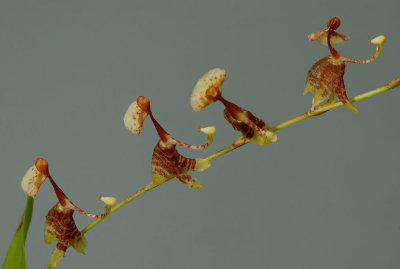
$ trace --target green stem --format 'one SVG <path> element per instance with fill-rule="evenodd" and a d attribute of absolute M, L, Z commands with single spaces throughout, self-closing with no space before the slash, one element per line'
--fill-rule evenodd
<path fill-rule="evenodd" d="M 282 129 L 300 121 L 301 121 L 310 117 L 316 116 L 327 111 L 343 106 L 343 102 L 337 101 L 332 103 L 325 105 L 319 107 L 312 112 L 307 112 L 289 120 L 277 125 L 273 127 L 272 126 L 272 131 L 276 131 Z M 380 87 L 371 91 L 364 93 L 349 99 L 350 102 L 353 103 L 364 99 L 369 98 L 387 91 L 391 89 L 392 89 L 389 85 L 385 85 L 385 86 Z"/>
<path fill-rule="evenodd" d="M 243 138 L 245 137 L 240 137 L 234 141 L 231 145 L 205 158 L 206 160 L 210 161 L 215 159 L 226 154 L 231 151 L 244 145 L 248 143 L 249 141 L 250 140 Z"/>
<path fill-rule="evenodd" d="M 120 208 L 134 199 L 140 196 L 150 190 L 158 186 L 159 185 L 156 185 L 151 182 L 151 183 L 129 196 L 111 208 L 111 209 L 108 215 L 104 217 L 96 219 L 83 229 L 81 231 L 82 234 L 84 234 L 90 230 L 107 217 Z"/>
<path fill-rule="evenodd" d="M 272 127 L 272 131 L 277 131 L 281 129 L 285 128 L 293 124 L 308 118 L 319 115 L 327 111 L 343 106 L 343 104 L 339 101 L 337 101 L 332 103 L 321 106 L 316 109 L 312 112 L 307 112 L 282 123 Z M 126 198 L 111 209 L 109 214 L 105 217 L 97 219 L 92 222 L 81 231 L 84 234 L 90 230 L 107 217 L 120 208 L 134 199 L 145 193 L 150 190 L 158 186 L 151 183 L 138 191 Z M 394 88 L 398 87 L 400 84 L 399 80 L 400 76 L 388 84 L 371 91 L 361 94 L 350 99 L 350 102 L 357 102 L 364 99 L 369 98 L 387 91 Z M 205 158 L 206 160 L 210 161 L 222 156 L 250 142 L 242 137 L 240 137 L 231 145 Z"/>

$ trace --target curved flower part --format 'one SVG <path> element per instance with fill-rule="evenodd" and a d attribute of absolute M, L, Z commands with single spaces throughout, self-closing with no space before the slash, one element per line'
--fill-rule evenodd
<path fill-rule="evenodd" d="M 345 70 L 345 62 L 336 59 L 331 56 L 328 56 L 321 59 L 316 63 L 312 66 L 308 73 L 305 89 L 303 95 L 313 92 L 314 96 L 312 100 L 312 104 L 311 111 L 312 111 L 324 101 L 328 98 L 328 103 L 332 102 L 335 94 L 342 103 L 348 108 L 357 114 L 358 112 L 357 108 L 350 103 L 347 96 L 344 82 L 343 78 Z"/>
<path fill-rule="evenodd" d="M 143 123 L 145 119 L 148 115 L 147 111 L 142 109 L 141 106 L 145 108 L 145 103 L 144 103 L 146 100 L 140 97 L 138 99 L 129 106 L 124 116 L 124 124 L 127 129 L 131 132 L 137 135 L 139 135 L 142 129 Z"/>
<path fill-rule="evenodd" d="M 335 31 L 340 25 L 340 19 L 336 17 L 333 17 L 327 24 L 327 29 L 320 31 L 314 32 L 308 35 L 309 42 L 310 41 L 318 41 L 324 45 L 329 46 L 328 43 L 333 46 L 342 43 L 342 42 L 350 40 L 350 37 L 336 32 Z M 328 35 L 329 37 L 329 43 L 328 40 Z"/>
<path fill-rule="evenodd" d="M 328 46 L 328 42 L 327 37 L 328 37 L 328 33 L 324 30 L 325 31 L 320 31 L 309 34 L 308 37 L 309 41 L 317 41 L 321 43 L 326 46 Z M 336 32 L 332 32 L 330 36 L 330 42 L 332 46 L 342 43 L 342 42 L 350 40 L 350 37 L 346 35 L 341 34 Z"/>
<path fill-rule="evenodd" d="M 48 165 L 47 161 L 41 158 L 38 158 L 33 166 L 28 169 L 23 178 L 21 182 L 21 186 L 24 192 L 29 196 L 33 198 L 35 198 L 43 182 L 48 176 L 47 169 L 47 165 Z"/>
<path fill-rule="evenodd" d="M 213 134 L 215 133 L 216 129 L 214 126 L 211 126 L 207 127 L 203 127 L 205 128 L 199 127 L 199 131 L 204 133 L 207 134 L 207 143 L 206 143 L 202 145 L 190 145 L 172 138 L 171 138 L 176 144 L 177 145 L 191 149 L 197 150 L 199 149 L 203 149 L 209 146 L 213 143 Z"/>
<path fill-rule="evenodd" d="M 56 267 L 63 258 L 64 258 L 66 250 L 71 246 L 79 253 L 85 254 L 84 250 L 87 246 L 87 242 L 84 236 L 78 229 L 75 223 L 73 216 L 74 210 L 62 206 L 59 201 L 55 206 L 50 209 L 46 217 L 45 231 L 45 235 L 44 239 L 46 244 L 51 244 L 56 241 L 58 242 L 52 253 L 52 255 L 49 263 L 51 267 Z"/>
<path fill-rule="evenodd" d="M 106 213 L 99 215 L 92 214 L 82 210 L 74 205 L 66 197 L 62 202 L 60 201 L 53 207 L 49 211 L 46 216 L 44 239 L 46 244 L 51 244 L 58 241 L 52 253 L 49 264 L 52 267 L 56 267 L 64 257 L 67 250 L 71 245 L 78 253 L 85 254 L 84 250 L 87 246 L 87 241 L 84 236 L 79 230 L 76 225 L 72 214 L 76 211 L 93 218 L 104 217 L 110 212 L 111 206 L 115 204 L 116 200 L 114 197 L 106 197 L 100 196 L 99 200 L 103 201 L 106 205 Z"/>
<path fill-rule="evenodd" d="M 203 109 L 212 102 L 219 101 L 225 105 L 224 116 L 227 121 L 231 124 L 234 129 L 242 133 L 242 136 L 250 141 L 260 145 L 268 145 L 272 142 L 277 142 L 277 135 L 271 131 L 269 126 L 262 120 L 253 115 L 252 113 L 223 98 L 221 88 L 226 76 L 226 71 L 221 68 L 214 68 L 205 73 L 195 85 L 191 98 L 192 109 L 196 112 Z"/>
<path fill-rule="evenodd" d="M 203 185 L 195 178 L 188 174 L 189 171 L 202 171 L 206 169 L 212 165 L 208 160 L 203 159 L 199 159 L 187 158 L 178 153 L 176 149 L 176 144 L 172 140 L 166 143 L 160 140 L 154 149 L 152 159 L 152 181 L 156 186 L 161 184 L 175 177 L 183 183 L 190 188 L 196 187 L 197 188 L 203 188 Z"/>
<path fill-rule="evenodd" d="M 386 37 L 384 35 L 380 35 L 380 36 L 374 38 L 370 40 L 370 44 L 372 44 L 376 45 L 376 49 L 375 54 L 371 57 L 365 60 L 359 60 L 342 56 L 342 61 L 347 62 L 349 62 L 359 64 L 366 64 L 370 63 L 379 57 L 383 49 L 383 46 L 386 41 Z"/>
<path fill-rule="evenodd" d="M 243 137 L 258 145 L 268 145 L 272 142 L 277 142 L 277 136 L 274 132 L 270 131 L 270 127 L 262 120 L 254 116 L 251 112 L 247 111 L 243 111 L 242 120 L 238 120 L 232 116 L 232 114 L 225 108 L 224 113 L 225 119 L 232 125 L 233 129 L 242 133 Z"/>
<path fill-rule="evenodd" d="M 221 68 L 215 68 L 210 70 L 202 76 L 196 84 L 192 93 L 191 98 L 191 103 L 192 109 L 196 112 L 200 111 L 206 107 L 209 104 L 216 101 L 222 92 L 221 88 L 224 81 L 226 77 L 226 70 Z"/>
<path fill-rule="evenodd" d="M 312 66 L 308 73 L 305 89 L 302 95 L 304 95 L 313 91 L 314 95 L 312 102 L 311 112 L 325 100 L 329 103 L 334 100 L 334 94 L 350 110 L 357 114 L 358 110 L 355 106 L 351 104 L 347 96 L 346 90 L 343 78 L 345 70 L 345 62 L 350 62 L 360 64 L 366 64 L 371 62 L 378 58 L 382 51 L 386 38 L 382 35 L 370 40 L 370 43 L 376 45 L 376 50 L 375 55 L 365 60 L 360 60 L 344 57 L 336 50 L 332 46 L 341 42 L 349 40 L 347 36 L 340 34 L 334 31 L 340 26 L 340 19 L 334 17 L 329 21 L 325 30 L 313 33 L 308 36 L 310 41 L 319 41 L 329 47 L 331 55 L 321 59 Z"/>
<path fill-rule="evenodd" d="M 105 207 L 107 215 L 109 213 L 110 213 L 111 208 L 116 202 L 117 201 L 115 197 L 105 197 L 101 195 L 99 197 L 100 202 L 101 201 L 103 201 L 106 205 Z"/>
<path fill-rule="evenodd" d="M 157 186 L 175 177 L 190 188 L 194 187 L 203 188 L 203 185 L 195 178 L 188 174 L 189 171 L 203 171 L 211 165 L 209 161 L 202 159 L 195 159 L 187 158 L 179 154 L 176 149 L 176 145 L 182 146 L 191 149 L 202 149 L 211 145 L 213 141 L 213 135 L 215 132 L 215 127 L 210 127 L 200 128 L 198 130 L 208 135 L 207 143 L 200 145 L 191 145 L 172 138 L 168 132 L 157 122 L 152 113 L 149 99 L 140 95 L 135 102 L 133 102 L 125 115 L 130 115 L 124 118 L 125 126 L 131 131 L 130 126 L 135 126 L 135 130 L 141 129 L 146 116 L 149 115 L 160 138 L 153 152 L 152 163 L 152 182 Z M 135 114 L 140 116 L 132 117 L 132 111 L 136 111 Z M 138 134 L 141 132 L 132 132 Z M 131 109 L 132 105 L 135 109 Z M 135 120 L 135 124 L 131 122 Z"/>

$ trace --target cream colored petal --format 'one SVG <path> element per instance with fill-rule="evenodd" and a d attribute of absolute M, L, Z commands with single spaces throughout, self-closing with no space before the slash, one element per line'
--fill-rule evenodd
<path fill-rule="evenodd" d="M 105 197 L 101 195 L 100 194 L 99 200 L 103 201 L 107 206 L 113 206 L 116 202 L 117 201 L 115 197 Z"/>
<path fill-rule="evenodd" d="M 199 130 L 200 131 L 208 135 L 212 135 L 216 132 L 216 128 L 213 126 L 205 127 L 201 127 L 200 125 Z"/>
<path fill-rule="evenodd" d="M 145 119 L 148 115 L 148 113 L 144 111 L 138 106 L 137 101 L 134 101 L 128 108 L 124 116 L 124 124 L 127 129 L 131 132 L 137 135 L 139 135 L 142 129 L 143 123 Z"/>
<path fill-rule="evenodd" d="M 105 197 L 101 195 L 100 194 L 99 200 L 104 202 L 106 205 L 105 207 L 107 215 L 109 213 L 110 213 L 111 208 L 116 202 L 117 201 L 115 197 Z"/>
<path fill-rule="evenodd" d="M 370 41 L 371 44 L 375 44 L 376 46 L 376 52 L 374 56 L 375 59 L 379 57 L 382 51 L 383 45 L 385 43 L 386 39 L 387 38 L 383 35 L 379 35 L 381 36 L 376 37 Z"/>
<path fill-rule="evenodd" d="M 322 43 L 323 45 L 327 46 L 327 32 L 323 31 L 319 31 L 317 32 L 311 33 L 308 37 L 309 40 L 312 41 L 318 41 Z M 350 40 L 350 37 L 336 32 L 332 32 L 330 37 L 331 45 L 333 46 L 342 43 L 342 42 Z"/>
<path fill-rule="evenodd" d="M 27 195 L 32 197 L 35 198 L 40 187 L 43 182 L 46 178 L 46 175 L 43 174 L 38 171 L 35 165 L 34 165 L 28 169 L 23 178 L 21 182 L 21 186 L 23 190 Z"/>
<path fill-rule="evenodd" d="M 200 111 L 205 108 L 208 104 L 217 100 L 216 98 L 221 94 L 221 87 L 226 77 L 226 70 L 221 68 L 214 68 L 205 73 L 196 84 L 192 93 L 191 98 L 191 103 L 192 109 L 196 112 Z M 210 91 L 207 95 L 207 89 L 214 90 L 210 96 Z"/>

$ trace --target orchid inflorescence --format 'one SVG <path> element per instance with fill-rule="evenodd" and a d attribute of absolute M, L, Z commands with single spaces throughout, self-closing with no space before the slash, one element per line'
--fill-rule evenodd
<path fill-rule="evenodd" d="M 47 161 L 41 158 L 37 159 L 35 165 L 29 168 L 22 180 L 22 188 L 27 195 L 34 198 L 44 180 L 48 178 L 56 194 L 58 201 L 49 211 L 46 217 L 45 236 L 45 242 L 49 244 L 58 241 L 50 260 L 46 268 L 57 266 L 64 256 L 67 249 L 71 246 L 77 251 L 83 254 L 87 243 L 84 234 L 100 221 L 98 220 L 91 226 L 79 231 L 73 218 L 73 213 L 76 211 L 92 218 L 104 218 L 122 206 L 143 193 L 176 177 L 180 181 L 190 188 L 203 188 L 202 184 L 195 178 L 189 174 L 189 171 L 203 171 L 211 166 L 210 160 L 214 158 L 187 158 L 178 153 L 177 146 L 195 150 L 206 148 L 212 144 L 216 127 L 199 127 L 199 130 L 207 135 L 207 143 L 200 145 L 190 145 L 173 138 L 160 124 L 155 118 L 152 112 L 149 99 L 140 95 L 128 108 L 124 116 L 124 125 L 131 132 L 137 135 L 141 133 L 145 119 L 149 116 L 159 136 L 159 140 L 154 148 L 151 163 L 152 180 L 148 185 L 113 207 L 116 202 L 115 197 L 104 197 L 100 195 L 99 199 L 106 204 L 105 213 L 101 214 L 93 214 L 85 211 L 73 204 L 56 183 L 49 172 Z M 347 96 L 343 78 L 346 62 L 361 64 L 369 63 L 379 57 L 385 40 L 385 36 L 379 36 L 371 40 L 370 43 L 376 45 L 375 55 L 366 60 L 358 60 L 342 56 L 333 46 L 351 38 L 336 31 L 340 25 L 340 20 L 336 17 L 329 20 L 325 30 L 312 33 L 307 37 L 311 41 L 318 41 L 327 46 L 332 54 L 321 59 L 312 66 L 308 73 L 304 94 L 313 92 L 312 106 L 309 115 L 319 115 L 315 111 L 332 106 L 335 94 L 341 103 L 354 112 L 358 113 L 357 109 L 351 102 Z M 192 109 L 197 112 L 202 110 L 212 103 L 219 101 L 224 105 L 224 117 L 241 136 L 230 145 L 225 151 L 221 151 L 220 156 L 244 144 L 252 142 L 258 145 L 267 145 L 278 140 L 275 131 L 284 127 L 277 127 L 272 128 L 263 120 L 255 116 L 249 111 L 229 101 L 222 96 L 222 85 L 226 78 L 226 70 L 219 68 L 214 68 L 205 73 L 195 85 L 190 100 Z M 387 85 L 385 91 L 400 85 L 400 76 Z M 307 117 L 307 112 L 286 125 L 292 124 Z"/>

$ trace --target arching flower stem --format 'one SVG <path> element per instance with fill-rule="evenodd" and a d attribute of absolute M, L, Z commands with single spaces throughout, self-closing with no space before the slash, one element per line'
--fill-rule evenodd
<path fill-rule="evenodd" d="M 335 17 L 328 22 L 326 31 L 328 35 L 327 38 L 327 44 L 330 51 L 333 57 L 337 59 L 340 58 L 341 55 L 340 54 L 337 50 L 332 47 L 331 42 L 331 34 L 339 27 L 341 22 L 340 22 L 339 18 Z"/>
<path fill-rule="evenodd" d="M 293 124 L 311 117 L 319 115 L 323 113 L 337 108 L 343 106 L 343 102 L 337 101 L 327 105 L 317 108 L 312 112 L 307 112 L 300 115 L 282 123 L 272 127 L 272 131 L 277 131 L 287 127 Z M 93 221 L 83 229 L 81 231 L 82 235 L 86 233 L 111 214 L 138 197 L 147 192 L 153 189 L 158 186 L 151 182 L 141 189 L 126 198 L 111 208 L 110 212 L 107 216 L 99 218 Z M 400 76 L 390 82 L 386 85 L 356 96 L 350 99 L 351 102 L 356 102 L 372 97 L 390 90 L 400 86 Z M 210 161 L 222 156 L 250 142 L 249 140 L 242 137 L 239 137 L 234 143 L 225 148 L 214 153 L 205 158 L 206 160 Z"/>
<path fill-rule="evenodd" d="M 345 62 L 349 62 L 357 64 L 366 64 L 370 63 L 379 57 L 381 53 L 383 48 L 383 44 L 384 44 L 386 39 L 385 37 L 381 35 L 371 40 L 370 41 L 371 44 L 375 44 L 376 45 L 376 49 L 375 54 L 371 57 L 365 60 L 359 60 L 342 56 L 342 60 Z"/>

